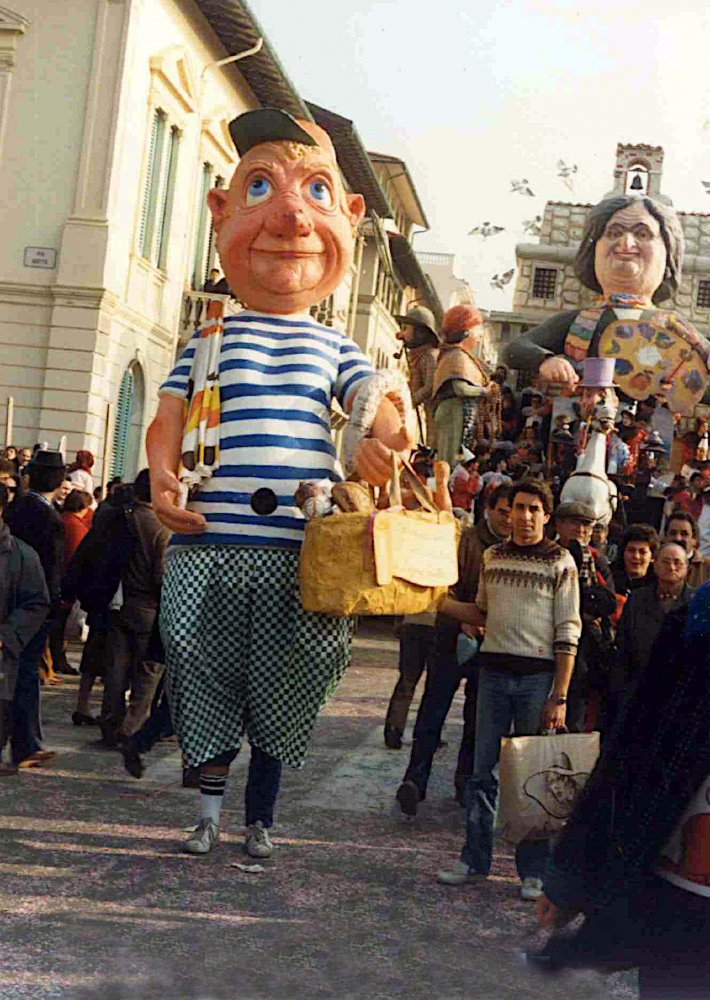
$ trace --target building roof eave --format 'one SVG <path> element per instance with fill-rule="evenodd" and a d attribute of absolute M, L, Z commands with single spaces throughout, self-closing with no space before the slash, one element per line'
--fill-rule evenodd
<path fill-rule="evenodd" d="M 380 162 L 399 169 L 390 176 L 394 180 L 399 174 L 403 175 L 408 187 L 410 195 L 419 215 L 419 219 L 413 218 L 413 222 L 426 230 L 430 230 L 430 226 L 413 180 L 405 162 L 399 158 L 388 154 L 369 152 L 370 159 L 374 162 Z"/>
<path fill-rule="evenodd" d="M 354 122 L 311 102 L 306 102 L 308 109 L 316 123 L 328 133 L 334 145 L 339 165 L 352 190 L 363 195 L 369 211 L 373 211 L 381 217 L 393 217 L 392 208 L 377 178 L 366 150 L 360 139 Z"/>
<path fill-rule="evenodd" d="M 441 323 L 444 311 L 442 304 L 430 278 L 422 269 L 413 249 L 405 237 L 398 234 L 389 234 L 392 257 L 393 262 L 404 284 L 410 287 L 421 289 L 438 322 Z"/>
<path fill-rule="evenodd" d="M 228 54 L 237 53 L 257 43 L 259 37 L 263 38 L 263 46 L 260 52 L 239 63 L 239 71 L 261 105 L 280 108 L 302 119 L 313 120 L 309 110 L 287 74 L 258 21 L 244 0 L 194 0 L 197 6 L 212 28 Z"/>

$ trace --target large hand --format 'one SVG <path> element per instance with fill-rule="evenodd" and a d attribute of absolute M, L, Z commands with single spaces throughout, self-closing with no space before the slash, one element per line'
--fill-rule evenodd
<path fill-rule="evenodd" d="M 548 382 L 562 385 L 570 389 L 574 389 L 579 382 L 579 378 L 573 367 L 568 360 L 563 357 L 555 356 L 545 360 L 541 365 L 539 369 L 539 375 L 541 379 Z"/>
<path fill-rule="evenodd" d="M 381 401 L 370 432 L 371 437 L 377 439 L 394 451 L 401 452 L 409 450 L 413 446 L 413 441 L 404 422 L 403 404 L 398 400 L 394 400 L 386 396 Z"/>
<path fill-rule="evenodd" d="M 385 485 L 392 477 L 394 451 L 375 438 L 363 438 L 358 445 L 355 454 L 355 468 L 358 476 L 370 485 L 380 487 Z"/>
<path fill-rule="evenodd" d="M 207 526 L 205 518 L 200 514 L 181 509 L 176 506 L 181 494 L 182 487 L 176 475 L 168 469 L 151 470 L 151 495 L 152 505 L 157 517 L 166 527 L 175 532 L 187 534 L 197 534 L 205 531 Z"/>

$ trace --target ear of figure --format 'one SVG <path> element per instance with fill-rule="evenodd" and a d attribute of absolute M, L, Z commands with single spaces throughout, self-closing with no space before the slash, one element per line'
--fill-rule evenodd
<path fill-rule="evenodd" d="M 218 232 L 220 227 L 226 216 L 227 212 L 227 206 L 228 192 L 226 189 L 214 188 L 207 193 L 207 204 L 210 210 L 212 217 L 215 231 Z"/>
<path fill-rule="evenodd" d="M 364 197 L 360 194 L 355 193 L 346 195 L 348 207 L 350 214 L 351 223 L 353 227 L 357 227 L 364 217 L 366 210 L 366 205 Z"/>

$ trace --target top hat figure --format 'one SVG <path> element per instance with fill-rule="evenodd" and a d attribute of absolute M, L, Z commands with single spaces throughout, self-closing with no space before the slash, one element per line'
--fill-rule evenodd
<path fill-rule="evenodd" d="M 615 387 L 614 378 L 614 374 L 616 362 L 614 358 L 608 358 L 588 357 L 583 362 L 583 377 L 580 384 L 580 388 L 610 389 Z"/>

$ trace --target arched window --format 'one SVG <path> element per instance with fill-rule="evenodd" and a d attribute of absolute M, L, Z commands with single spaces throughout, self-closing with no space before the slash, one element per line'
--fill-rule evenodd
<path fill-rule="evenodd" d="M 120 477 L 125 481 L 133 481 L 137 472 L 140 459 L 145 391 L 143 372 L 140 363 L 133 360 L 124 372 L 119 389 L 113 438 L 111 477 Z"/>

